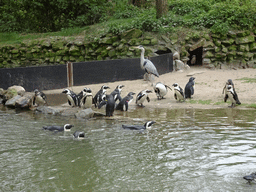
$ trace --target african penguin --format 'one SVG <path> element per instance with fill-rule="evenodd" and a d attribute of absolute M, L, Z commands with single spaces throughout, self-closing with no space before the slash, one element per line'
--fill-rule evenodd
<path fill-rule="evenodd" d="M 236 104 L 240 105 L 241 103 L 238 98 L 237 93 L 236 93 L 234 85 L 231 79 L 228 79 L 223 89 L 222 95 L 223 93 L 224 95 L 224 102 L 226 102 L 228 98 L 227 89 L 229 84 L 230 85 L 231 85 L 233 89 L 234 94 L 236 98 Z"/>
<path fill-rule="evenodd" d="M 68 89 L 65 89 L 61 92 L 64 93 L 65 93 L 67 97 L 68 101 L 68 104 L 73 107 L 81 105 L 80 104 L 80 102 L 78 96 L 72 91 Z"/>
<path fill-rule="evenodd" d="M 122 125 L 122 128 L 126 129 L 135 130 L 147 130 L 151 129 L 151 126 L 155 123 L 157 122 L 154 121 L 149 121 L 147 122 L 143 125 Z"/>
<path fill-rule="evenodd" d="M 56 125 L 50 126 L 44 126 L 43 128 L 44 130 L 55 131 L 60 131 L 58 132 L 63 131 L 70 131 L 72 127 L 73 127 L 75 126 L 70 124 L 66 124 L 63 126 L 54 126 Z"/>
<path fill-rule="evenodd" d="M 183 90 L 178 84 L 179 83 L 175 83 L 171 86 L 174 86 L 174 98 L 178 101 L 185 101 Z"/>
<path fill-rule="evenodd" d="M 96 94 L 93 99 L 93 103 L 95 106 L 96 107 L 98 106 L 100 102 L 102 102 L 106 96 L 106 90 L 111 88 L 105 85 L 104 84 L 101 88 Z"/>
<path fill-rule="evenodd" d="M 158 101 L 159 100 L 164 99 L 164 97 L 167 93 L 168 91 L 167 87 L 168 88 L 171 90 L 172 90 L 169 86 L 164 84 L 160 82 L 156 83 L 154 86 L 154 90 L 157 96 Z"/>
<path fill-rule="evenodd" d="M 92 92 L 90 88 L 84 88 L 78 95 L 80 103 L 80 106 L 86 109 L 86 108 L 90 108 L 92 107 L 92 103 L 93 97 Z"/>
<path fill-rule="evenodd" d="M 106 96 L 103 101 L 102 100 L 98 106 L 99 110 L 103 105 L 106 105 L 106 116 L 111 117 L 109 116 L 113 116 L 114 111 L 115 107 L 115 103 L 113 95 L 109 94 L 111 95 L 106 95 Z"/>
<path fill-rule="evenodd" d="M 194 89 L 195 81 L 194 82 L 195 78 L 194 77 L 190 77 L 189 82 L 186 84 L 185 89 L 185 97 L 186 99 L 189 98 L 191 99 L 191 97 L 194 93 Z"/>
<path fill-rule="evenodd" d="M 85 133 L 82 131 L 76 131 L 73 133 L 73 137 L 77 139 L 84 139 L 85 137 Z"/>
<path fill-rule="evenodd" d="M 231 108 L 235 107 L 235 106 L 237 99 L 237 95 L 235 94 L 234 93 L 232 85 L 228 85 L 227 88 L 227 92 L 228 98 L 231 102 L 232 103 L 231 106 L 228 107 L 233 107 Z"/>
<path fill-rule="evenodd" d="M 256 176 L 256 172 L 254 173 L 252 173 L 249 175 L 244 176 L 243 179 L 247 180 L 249 184 L 253 181 L 255 180 Z"/>
<path fill-rule="evenodd" d="M 133 96 L 132 95 L 136 94 L 132 92 L 129 92 L 128 95 L 123 98 L 118 104 L 115 109 L 117 110 L 126 111 L 128 110 L 128 104 L 133 100 Z"/>
<path fill-rule="evenodd" d="M 118 85 L 115 90 L 110 94 L 113 95 L 115 102 L 116 102 L 118 98 L 119 102 L 122 100 L 121 95 L 122 87 L 123 89 L 124 85 Z"/>
<path fill-rule="evenodd" d="M 148 97 L 148 93 L 152 93 L 152 91 L 147 89 L 142 91 L 137 95 L 136 100 L 136 104 L 142 107 L 144 107 L 143 103 L 146 99 L 149 103 L 150 102 L 150 98 Z"/>
<path fill-rule="evenodd" d="M 47 105 L 47 100 L 46 95 L 42 92 L 41 92 L 37 89 L 35 89 L 34 92 L 35 94 L 33 100 L 33 105 L 37 105 L 38 106 L 43 105 Z"/>

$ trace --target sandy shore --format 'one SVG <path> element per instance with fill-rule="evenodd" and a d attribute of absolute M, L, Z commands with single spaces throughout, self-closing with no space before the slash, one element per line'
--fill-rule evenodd
<path fill-rule="evenodd" d="M 223 101 L 224 96 L 222 92 L 225 83 L 228 79 L 232 79 L 234 84 L 240 101 L 243 104 L 235 107 L 240 108 L 244 108 L 250 104 L 256 104 L 255 89 L 256 84 L 252 82 L 246 82 L 240 79 L 247 78 L 252 78 L 256 79 L 256 69 L 248 68 L 249 69 L 226 70 L 218 69 L 212 70 L 199 67 L 193 67 L 183 72 L 173 72 L 161 75 L 159 78 L 155 77 L 154 79 L 154 83 L 161 82 L 172 87 L 172 84 L 177 83 L 184 89 L 186 84 L 191 76 L 195 77 L 195 93 L 192 99 L 182 103 L 178 102 L 174 99 L 174 91 L 169 90 L 167 94 L 164 99 L 158 101 L 156 95 L 153 90 L 152 83 L 141 79 L 137 80 L 103 83 L 111 88 L 107 93 L 111 93 L 117 85 L 121 84 L 125 86 L 123 89 L 121 96 L 123 97 L 127 95 L 131 91 L 136 93 L 136 96 L 141 90 L 148 89 L 153 91 L 149 96 L 151 100 L 149 103 L 145 101 L 144 105 L 147 107 L 170 108 L 185 108 L 189 107 L 198 108 L 224 108 L 229 106 L 231 102 L 225 103 Z M 79 93 L 84 87 L 90 88 L 95 95 L 103 84 L 88 84 L 90 85 L 76 86 L 71 88 L 75 93 Z M 61 93 L 63 89 L 57 89 L 55 90 L 47 90 L 42 92 L 48 94 L 57 94 Z M 130 106 L 135 106 L 135 97 Z M 207 100 L 208 104 L 205 104 Z"/>

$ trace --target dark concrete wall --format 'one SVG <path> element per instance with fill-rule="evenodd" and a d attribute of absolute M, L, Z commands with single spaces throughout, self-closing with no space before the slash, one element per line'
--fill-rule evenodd
<path fill-rule="evenodd" d="M 125 80 L 130 80 L 139 79 L 143 78 L 144 71 L 140 67 L 140 58 L 130 59 L 111 60 L 99 61 L 85 62 L 73 63 L 73 74 L 74 86 L 90 84 L 101 83 Z M 6 89 L 13 85 L 19 85 L 24 87 L 28 91 L 32 91 L 35 89 L 44 90 L 64 88 L 67 87 L 67 70 L 66 65 L 57 65 L 53 66 L 33 67 L 20 68 L 6 69 L 0 69 L 0 88 Z M 160 75 L 166 73 L 173 71 L 172 53 L 150 58 L 150 59 L 155 65 Z"/>

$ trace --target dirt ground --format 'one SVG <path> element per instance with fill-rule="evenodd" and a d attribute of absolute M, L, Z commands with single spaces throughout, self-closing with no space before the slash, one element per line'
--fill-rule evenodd
<path fill-rule="evenodd" d="M 184 90 L 186 84 L 191 76 L 195 77 L 195 92 L 192 99 L 189 99 L 184 102 L 177 102 L 174 98 L 174 91 L 169 90 L 165 98 L 161 100 L 157 100 L 157 97 L 153 90 L 152 82 L 144 81 L 143 79 L 127 81 L 119 81 L 115 82 L 105 83 L 104 84 L 109 86 L 112 89 L 108 89 L 107 94 L 113 91 L 117 85 L 121 84 L 125 86 L 121 94 L 122 97 L 126 96 L 131 91 L 136 93 L 136 95 L 142 90 L 149 89 L 154 92 L 149 94 L 150 100 L 149 104 L 147 101 L 143 104 L 147 107 L 168 108 L 185 108 L 189 107 L 196 108 L 224 108 L 229 106 L 231 102 L 225 103 L 223 101 L 224 96 L 222 93 L 223 88 L 225 84 L 228 79 L 232 79 L 237 93 L 242 105 L 236 106 L 238 108 L 245 108 L 247 104 L 256 104 L 255 89 L 256 84 L 252 82 L 245 82 L 245 80 L 240 80 L 243 78 L 252 78 L 256 79 L 256 69 L 249 68 L 247 69 L 227 69 L 225 70 L 221 69 L 217 69 L 213 70 L 200 67 L 193 67 L 185 71 L 179 72 L 171 72 L 166 74 L 160 75 L 160 78 L 154 77 L 154 83 L 161 82 L 173 88 L 172 85 L 177 82 Z M 96 94 L 97 92 L 103 84 L 88 84 L 90 85 L 75 86 L 70 89 L 77 93 L 78 93 L 85 87 L 91 88 L 93 94 Z M 55 90 L 49 90 L 43 92 L 49 94 L 61 93 L 63 89 L 57 89 Z M 135 96 L 131 104 L 135 106 Z M 207 99 L 208 103 L 206 104 Z"/>

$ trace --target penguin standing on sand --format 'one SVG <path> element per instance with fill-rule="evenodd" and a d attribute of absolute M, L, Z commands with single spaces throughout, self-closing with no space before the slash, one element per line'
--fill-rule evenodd
<path fill-rule="evenodd" d="M 223 89 L 222 95 L 223 93 L 225 95 L 224 100 L 224 102 L 226 102 L 228 98 L 227 89 L 229 84 L 230 85 L 232 86 L 233 92 L 235 96 L 236 100 L 236 104 L 240 105 L 241 103 L 238 98 L 237 93 L 236 93 L 234 85 L 231 79 L 228 79 L 228 80 L 225 85 Z"/>
<path fill-rule="evenodd" d="M 238 99 L 236 94 L 234 92 L 232 85 L 228 85 L 227 88 L 227 92 L 228 98 L 231 102 L 232 103 L 231 106 L 228 106 L 232 108 L 235 107 L 237 100 Z"/>
<path fill-rule="evenodd" d="M 38 106 L 43 105 L 47 105 L 47 100 L 46 95 L 42 92 L 41 92 L 37 89 L 35 89 L 34 92 L 35 94 L 33 100 L 33 105 L 36 105 L 37 103 Z"/>
<path fill-rule="evenodd" d="M 133 99 L 133 95 L 136 93 L 130 92 L 129 92 L 127 96 L 126 96 L 120 101 L 116 107 L 116 110 L 127 111 L 128 109 L 128 105 Z"/>
<path fill-rule="evenodd" d="M 78 97 L 77 94 L 76 94 L 72 91 L 68 89 L 65 89 L 61 92 L 64 93 L 65 93 L 67 97 L 68 101 L 68 104 L 73 107 L 81 105 L 80 104 L 80 102 Z"/>
<path fill-rule="evenodd" d="M 44 130 L 53 131 L 60 131 L 58 132 L 65 131 L 70 131 L 72 127 L 73 127 L 75 126 L 70 124 L 66 124 L 63 126 L 54 126 L 56 125 L 50 126 L 44 126 L 43 128 Z"/>
<path fill-rule="evenodd" d="M 84 88 L 78 95 L 80 103 L 80 106 L 86 109 L 86 108 L 90 108 L 92 107 L 93 97 L 92 92 L 90 88 Z"/>
<path fill-rule="evenodd" d="M 106 96 L 106 90 L 111 88 L 105 85 L 104 84 L 101 88 L 96 94 L 93 99 L 93 103 L 95 106 L 96 107 L 98 106 L 100 102 L 102 102 Z"/>
<path fill-rule="evenodd" d="M 164 97 L 167 93 L 168 91 L 167 87 L 168 88 L 171 90 L 172 90 L 170 86 L 169 88 L 169 86 L 164 84 L 160 82 L 156 83 L 154 86 L 154 90 L 157 96 L 158 101 L 159 100 L 164 99 Z"/>
<path fill-rule="evenodd" d="M 191 100 L 191 96 L 194 94 L 194 90 L 195 80 L 194 82 L 195 78 L 194 77 L 190 77 L 189 82 L 186 84 L 185 89 L 185 99 L 190 98 Z"/>
<path fill-rule="evenodd" d="M 115 107 L 115 101 L 113 95 L 109 94 L 111 95 L 106 95 L 106 97 L 104 99 L 98 106 L 99 110 L 103 105 L 106 105 L 106 116 L 111 117 L 109 116 L 113 116 L 114 111 Z"/>
<path fill-rule="evenodd" d="M 121 95 L 122 87 L 123 89 L 124 85 L 118 85 L 115 90 L 110 94 L 113 95 L 115 102 L 118 100 L 121 101 L 122 100 Z"/>
<path fill-rule="evenodd" d="M 175 83 L 171 86 L 174 86 L 174 98 L 178 101 L 185 101 L 184 93 L 182 88 L 177 84 L 179 83 Z"/>
<path fill-rule="evenodd" d="M 147 130 L 151 129 L 151 126 L 155 123 L 157 122 L 154 121 L 149 121 L 147 122 L 143 125 L 122 125 L 122 128 L 126 129 L 135 130 Z"/>
<path fill-rule="evenodd" d="M 143 103 L 146 99 L 149 103 L 150 102 L 150 98 L 148 97 L 148 93 L 152 93 L 152 91 L 147 89 L 142 91 L 137 95 L 136 100 L 136 104 L 142 107 L 146 107 L 143 105 Z"/>

